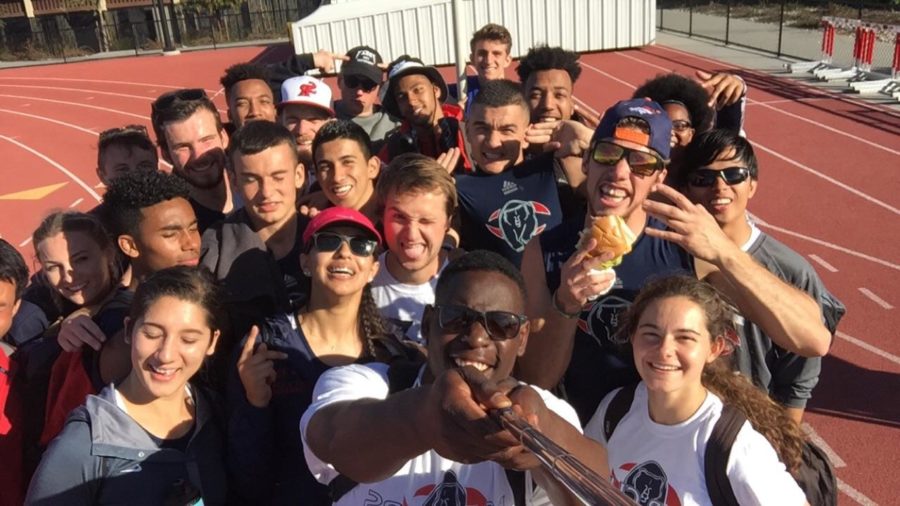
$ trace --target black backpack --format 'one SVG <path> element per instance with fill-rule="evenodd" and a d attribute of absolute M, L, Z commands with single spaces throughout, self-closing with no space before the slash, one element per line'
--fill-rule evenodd
<path fill-rule="evenodd" d="M 739 506 L 726 472 L 727 464 L 733 444 L 742 426 L 747 419 L 742 411 L 725 403 L 722 414 L 716 423 L 708 441 L 704 457 L 704 472 L 706 484 L 711 501 L 714 506 Z M 804 493 L 809 504 L 813 506 L 836 506 L 838 491 L 834 469 L 826 454 L 816 445 L 804 439 L 802 451 L 802 462 L 798 472 L 792 475 Z M 615 428 L 631 407 L 637 384 L 624 387 L 615 394 L 608 405 L 603 424 L 604 436 L 608 442 Z"/>

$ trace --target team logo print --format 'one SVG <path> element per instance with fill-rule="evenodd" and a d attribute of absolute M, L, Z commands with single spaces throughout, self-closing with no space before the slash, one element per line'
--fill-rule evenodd
<path fill-rule="evenodd" d="M 639 465 L 629 464 L 622 465 L 619 469 L 627 473 L 623 482 L 619 482 L 614 476 L 612 480 L 614 485 L 618 487 L 629 497 L 641 506 L 681 506 L 677 493 L 668 483 L 667 476 L 661 465 L 654 461 L 649 461 Z"/>
<path fill-rule="evenodd" d="M 313 82 L 306 82 L 308 83 L 301 84 L 299 88 L 299 96 L 310 96 L 316 93 L 317 84 Z"/>
<path fill-rule="evenodd" d="M 654 115 L 659 114 L 659 111 L 650 107 L 646 106 L 637 106 L 633 107 L 629 107 L 628 110 L 635 113 L 642 115 Z"/>
<path fill-rule="evenodd" d="M 421 506 L 491 506 L 484 494 L 473 488 L 468 488 L 459 483 L 457 476 L 453 471 L 447 471 L 444 475 L 442 482 L 437 485 L 431 485 L 423 487 L 416 491 L 414 497 L 426 496 Z"/>
<path fill-rule="evenodd" d="M 495 211 L 489 216 L 486 226 L 491 233 L 502 240 L 512 249 L 517 252 L 523 251 L 529 240 L 533 237 L 543 232 L 546 226 L 538 224 L 538 215 L 551 216 L 551 210 L 542 203 L 534 201 L 510 200 L 504 204 L 502 208 Z"/>
<path fill-rule="evenodd" d="M 581 331 L 589 335 L 602 347 L 613 342 L 614 334 L 620 322 L 631 302 L 618 296 L 607 296 L 597 300 L 587 311 L 583 311 L 577 325 Z"/>
<path fill-rule="evenodd" d="M 366 50 L 361 50 L 357 52 L 355 59 L 358 61 L 367 63 L 371 65 L 376 65 L 376 59 L 375 54 L 370 51 Z"/>

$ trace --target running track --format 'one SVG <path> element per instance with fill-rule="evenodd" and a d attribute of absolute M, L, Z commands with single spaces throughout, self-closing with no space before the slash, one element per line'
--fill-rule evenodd
<path fill-rule="evenodd" d="M 660 72 L 728 69 L 744 77 L 752 89 L 745 128 L 761 159 L 761 185 L 750 209 L 767 231 L 806 257 L 848 308 L 805 420 L 815 437 L 827 447 L 838 467 L 842 504 L 895 504 L 900 477 L 894 470 L 900 468 L 900 341 L 896 330 L 900 322 L 900 184 L 900 116 L 896 111 L 866 104 L 763 73 L 735 67 L 663 46 L 651 46 L 644 49 L 584 55 L 582 76 L 575 89 L 582 107 L 601 111 L 613 101 L 629 96 L 637 85 Z M 218 79 L 226 65 L 247 60 L 271 61 L 286 54 L 285 48 L 248 47 L 164 57 L 142 57 L 0 71 L 0 234 L 31 258 L 30 233 L 51 209 L 91 209 L 103 193 L 95 176 L 97 131 L 129 123 L 149 124 L 149 103 L 160 93 L 179 87 L 205 87 L 224 113 L 225 106 Z M 9 194 L 37 188 L 45 189 L 18 196 Z"/>

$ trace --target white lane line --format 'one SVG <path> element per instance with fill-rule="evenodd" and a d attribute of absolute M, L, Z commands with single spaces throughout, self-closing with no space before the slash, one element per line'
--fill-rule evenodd
<path fill-rule="evenodd" d="M 84 199 L 82 198 L 78 198 L 78 199 L 73 202 L 73 203 L 69 205 L 69 208 L 73 208 L 77 206 L 81 203 L 82 203 Z"/>
<path fill-rule="evenodd" d="M 602 116 L 600 112 L 593 108 L 585 102 L 577 97 L 573 96 L 573 99 L 583 108 L 594 115 L 599 119 Z"/>
<path fill-rule="evenodd" d="M 632 89 L 636 89 L 637 86 L 633 84 L 623 80 L 608 73 L 603 71 L 592 65 L 582 61 L 581 65 L 590 69 L 608 78 Z"/>
<path fill-rule="evenodd" d="M 158 87 L 170 89 L 183 89 L 183 87 L 170 85 L 121 81 L 86 79 L 72 78 L 50 77 L 29 77 L 7 76 L 0 76 L 0 79 L 37 81 L 60 81 L 83 82 L 114 84 L 119 84 L 148 87 Z M 207 93 L 212 93 L 215 91 L 207 89 Z"/>
<path fill-rule="evenodd" d="M 652 67 L 663 71 L 668 73 L 676 72 L 674 68 L 669 68 L 659 65 L 651 63 L 631 55 L 625 54 L 621 52 L 614 52 L 613 54 L 618 56 L 632 60 L 640 63 L 644 65 Z"/>
<path fill-rule="evenodd" d="M 878 506 L 878 504 L 845 482 L 838 478 L 836 478 L 838 489 L 841 491 L 861 506 Z"/>
<path fill-rule="evenodd" d="M 811 97 L 807 98 L 785 99 L 780 99 L 761 101 L 748 101 L 747 106 L 762 105 L 770 105 L 787 103 L 798 102 L 809 102 L 829 100 L 833 98 L 830 97 Z"/>
<path fill-rule="evenodd" d="M 754 140 L 753 145 L 757 148 L 778 158 L 800 169 L 810 173 L 835 185 L 874 204 L 890 211 L 900 216 L 900 209 L 867 194 L 836 179 L 786 156 L 762 145 Z"/>
<path fill-rule="evenodd" d="M 29 237 L 19 243 L 18 247 L 23 247 L 27 245 L 32 241 L 32 237 Z"/>
<path fill-rule="evenodd" d="M 75 88 L 57 87 L 48 86 L 28 85 L 0 84 L 0 87 L 27 88 L 36 89 L 46 89 L 53 90 L 70 91 L 82 93 L 106 95 L 145 100 L 152 102 L 156 100 L 157 97 L 133 95 L 95 90 Z M 217 109 L 217 111 L 221 113 L 227 113 L 227 110 Z"/>
<path fill-rule="evenodd" d="M 31 89 L 43 89 L 63 91 L 70 91 L 82 93 L 95 94 L 132 98 L 149 101 L 155 100 L 155 97 L 143 96 L 94 90 L 77 88 L 32 85 L 10 84 L 0 84 L 0 87 L 10 87 L 18 89 L 26 88 Z"/>
<path fill-rule="evenodd" d="M 883 145 L 832 127 L 811 119 L 774 107 L 766 102 L 760 102 L 748 98 L 748 105 L 757 105 L 793 118 L 813 125 L 842 136 L 861 142 L 870 146 L 896 155 L 900 155 L 900 151 L 892 149 Z M 671 73 L 673 70 L 648 62 L 636 57 L 619 53 L 613 53 L 622 57 L 630 59 L 651 67 L 663 70 Z"/>
<path fill-rule="evenodd" d="M 883 309 L 890 310 L 895 307 L 880 297 L 870 290 L 864 287 L 859 287 L 858 290 L 865 296 L 883 308 Z"/>
<path fill-rule="evenodd" d="M 823 179 L 862 198 L 891 211 L 900 216 L 900 209 L 892 206 L 884 202 L 823 173 L 816 170 L 773 150 L 763 145 L 756 141 L 752 141 L 754 146 L 786 162 Z M 629 87 L 636 89 L 635 85 L 629 83 L 598 69 L 592 65 L 582 62 L 582 66 L 586 67 L 597 72 L 602 75 Z"/>
<path fill-rule="evenodd" d="M 826 241 L 803 234 L 790 230 L 770 224 L 751 213 L 750 216 L 759 226 L 814 243 L 838 251 L 896 270 L 900 271 L 900 265 L 869 255 Z"/>
<path fill-rule="evenodd" d="M 57 169 L 81 187 L 92 197 L 98 202 L 100 202 L 101 198 L 86 182 L 57 162 L 51 159 L 42 153 L 22 143 L 4 135 L 0 135 L 0 138 L 16 145 L 42 159 Z"/>
<path fill-rule="evenodd" d="M 218 96 L 224 92 L 224 87 L 222 87 L 211 96 L 210 99 L 213 100 Z"/>
<path fill-rule="evenodd" d="M 813 86 L 798 82 L 797 84 L 804 88 L 807 92 L 845 102 L 853 104 L 857 106 L 889 114 L 895 116 L 900 116 L 896 111 L 887 107 L 870 104 L 864 102 L 841 96 L 820 89 Z M 690 57 L 711 63 L 723 68 L 738 69 L 750 74 L 771 79 L 772 76 L 763 72 L 756 71 L 748 68 L 701 56 L 692 53 L 667 46 L 659 45 L 653 46 L 662 50 Z M 654 54 L 644 51 L 647 54 L 652 56 Z"/>
<path fill-rule="evenodd" d="M 801 426 L 801 429 L 814 444 L 823 450 L 835 468 L 842 468 L 847 466 L 846 462 L 838 456 L 836 452 L 827 443 L 809 424 L 804 422 Z"/>
<path fill-rule="evenodd" d="M 895 155 L 900 155 L 900 151 L 892 149 L 886 146 L 829 126 L 822 123 L 784 110 L 761 102 L 754 102 L 762 107 L 785 115 L 821 128 L 836 134 L 841 135 L 873 147 Z"/>
<path fill-rule="evenodd" d="M 97 132 L 80 126 L 47 117 L 0 108 L 0 112 L 23 116 L 44 121 L 50 122 L 81 131 L 96 136 L 100 136 Z"/>
<path fill-rule="evenodd" d="M 900 357 L 889 352 L 881 349 L 862 340 L 849 335 L 841 331 L 836 331 L 835 336 L 857 346 L 886 359 L 895 364 L 900 365 Z"/>
<path fill-rule="evenodd" d="M 0 97 L 15 98 L 62 104 L 99 110 L 128 116 L 149 121 L 149 116 L 136 114 L 115 109 L 85 104 L 74 102 L 42 98 L 21 96 L 17 95 L 0 94 Z M 89 100 L 92 97 L 88 97 Z"/>
<path fill-rule="evenodd" d="M 834 273 L 839 271 L 838 269 L 817 255 L 813 254 L 810 254 L 809 257 L 818 264 L 830 272 Z"/>

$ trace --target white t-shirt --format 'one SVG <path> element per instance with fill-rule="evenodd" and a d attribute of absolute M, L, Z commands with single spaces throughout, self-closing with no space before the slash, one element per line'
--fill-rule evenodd
<path fill-rule="evenodd" d="M 386 262 L 387 251 L 378 258 L 381 267 L 372 283 L 372 294 L 376 305 L 383 316 L 399 326 L 404 332 L 406 338 L 422 344 L 421 321 L 425 306 L 434 302 L 434 293 L 439 275 L 447 265 L 446 259 L 441 263 L 437 275 L 431 278 L 428 282 L 416 285 L 404 284 L 394 278 L 388 270 Z"/>
<path fill-rule="evenodd" d="M 649 417 L 647 388 L 641 382 L 637 388 L 632 406 L 616 427 L 609 441 L 605 440 L 603 426 L 607 408 L 617 389 L 606 396 L 585 428 L 585 435 L 606 445 L 612 482 L 641 505 L 711 505 L 706 486 L 704 472 L 704 458 L 707 442 L 722 412 L 723 404 L 719 398 L 710 392 L 700 408 L 688 420 L 676 425 L 657 424 Z M 780 461 L 773 447 L 764 437 L 753 429 L 749 422 L 745 422 L 733 445 L 726 471 L 738 502 L 743 505 L 803 505 L 806 501 L 805 495 Z"/>
<path fill-rule="evenodd" d="M 372 504 L 420 506 L 426 503 L 448 505 L 492 504 L 496 506 L 514 506 L 514 497 L 504 469 L 498 464 L 489 461 L 476 464 L 462 464 L 444 458 L 433 451 L 428 451 L 409 461 L 391 477 L 381 482 L 358 485 L 341 498 L 335 505 L 355 505 Z M 368 398 L 385 399 L 388 395 L 387 364 L 371 363 L 363 365 L 357 364 L 330 369 L 319 378 L 313 393 L 313 403 L 302 416 L 301 425 L 305 457 L 312 475 L 321 483 L 327 484 L 339 474 L 330 464 L 321 460 L 310 450 L 306 440 L 306 432 L 309 421 L 318 410 L 334 403 Z M 532 387 L 540 395 L 547 407 L 574 426 L 579 428 L 577 415 L 571 406 L 542 389 Z M 535 487 L 533 496 L 526 499 L 529 505 L 550 505 L 545 491 Z M 526 472 L 526 484 L 531 484 L 530 474 Z"/>

